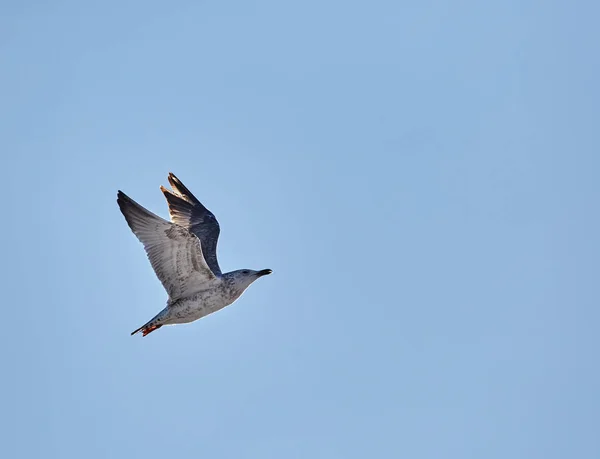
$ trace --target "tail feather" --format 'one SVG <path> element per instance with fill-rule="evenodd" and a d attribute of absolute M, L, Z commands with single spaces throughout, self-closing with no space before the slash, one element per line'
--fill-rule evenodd
<path fill-rule="evenodd" d="M 162 327 L 162 325 L 150 325 L 146 324 L 132 332 L 131 335 L 133 335 L 141 331 L 142 332 L 142 336 L 144 337 L 150 333 Z"/>

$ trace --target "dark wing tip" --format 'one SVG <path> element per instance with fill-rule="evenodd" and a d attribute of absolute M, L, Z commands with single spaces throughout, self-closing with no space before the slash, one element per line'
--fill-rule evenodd
<path fill-rule="evenodd" d="M 176 190 L 177 190 L 177 187 L 183 185 L 179 179 L 171 172 L 169 172 L 168 176 L 168 180 L 171 186 Z"/>
<path fill-rule="evenodd" d="M 124 193 L 120 190 L 118 190 L 117 195 L 117 202 L 122 209 L 122 206 L 130 200 L 130 198 Z"/>
<path fill-rule="evenodd" d="M 137 228 L 147 225 L 149 221 L 155 220 L 158 221 L 165 222 L 165 220 L 145 208 L 121 191 L 119 190 L 117 194 L 117 202 L 120 210 L 131 229 L 135 232 Z"/>
<path fill-rule="evenodd" d="M 117 197 L 117 203 L 121 212 L 122 213 L 131 229 L 134 230 L 135 222 L 135 217 L 139 215 L 138 205 L 128 196 L 120 190 L 118 190 Z"/>
<path fill-rule="evenodd" d="M 182 225 L 185 220 L 184 226 L 191 225 L 193 215 L 197 206 L 185 199 L 185 197 L 177 194 L 161 186 L 161 190 L 166 198 L 170 214 L 173 222 Z"/>
<path fill-rule="evenodd" d="M 202 205 L 200 202 L 180 180 L 170 171 L 168 178 L 170 184 L 174 191 L 186 200 L 195 205 Z"/>
<path fill-rule="evenodd" d="M 183 206 L 187 208 L 193 207 L 193 204 L 188 201 L 182 196 L 172 191 L 161 185 L 159 189 L 163 192 L 171 211 L 171 206 L 175 205 L 178 206 Z"/>
<path fill-rule="evenodd" d="M 118 190 L 117 196 L 117 200 L 120 201 L 131 202 L 135 202 L 135 201 L 123 192 L 120 190 Z"/>
<path fill-rule="evenodd" d="M 122 211 L 126 208 L 129 207 L 135 207 L 136 203 L 130 197 L 120 190 L 118 190 L 117 197 L 117 202 Z"/>

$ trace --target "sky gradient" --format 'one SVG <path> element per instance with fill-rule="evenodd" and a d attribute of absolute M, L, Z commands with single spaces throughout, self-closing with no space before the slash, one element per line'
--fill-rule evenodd
<path fill-rule="evenodd" d="M 197 457 L 230 458 L 590 459 L 600 457 L 599 285 L 600 116 L 598 2 L 524 1 L 322 1 L 144 2 L 140 1 L 58 2 L 4 2 L 0 8 L 0 150 L 5 194 L 3 312 L 0 438 L 3 458 Z M 115 203 L 117 188 L 164 218 L 168 209 L 159 188 L 171 170 L 217 217 L 222 227 L 218 256 L 223 270 L 272 268 L 275 273 L 254 283 L 234 305 L 190 325 L 166 327 L 144 338 L 128 335 L 165 306 L 166 295 Z"/>

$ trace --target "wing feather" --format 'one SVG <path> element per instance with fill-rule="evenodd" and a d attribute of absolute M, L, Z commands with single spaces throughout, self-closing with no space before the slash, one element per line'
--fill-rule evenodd
<path fill-rule="evenodd" d="M 117 200 L 119 207 L 132 231 L 143 244 L 149 260 L 157 276 L 173 301 L 196 292 L 204 286 L 217 278 L 207 264 L 204 258 L 200 241 L 196 236 L 183 227 L 165 220 L 149 211 L 119 190 Z"/>
<path fill-rule="evenodd" d="M 207 263 L 213 273 L 217 276 L 221 276 L 221 270 L 219 266 L 216 253 L 218 240 L 220 232 L 220 227 L 216 218 L 185 186 L 174 174 L 170 173 L 168 179 L 173 189 L 172 191 L 161 186 L 161 189 L 164 194 L 167 201 L 172 222 L 187 229 L 200 239 L 203 253 Z"/>

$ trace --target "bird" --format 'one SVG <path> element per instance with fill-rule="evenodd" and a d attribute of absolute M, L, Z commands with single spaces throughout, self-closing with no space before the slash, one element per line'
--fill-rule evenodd
<path fill-rule="evenodd" d="M 168 294 L 167 306 L 143 325 L 132 332 L 131 336 L 141 332 L 144 337 L 163 326 L 190 323 L 222 309 L 236 301 L 249 286 L 258 279 L 272 273 L 271 269 L 254 270 L 250 269 L 243 269 L 222 273 L 217 258 L 217 245 L 220 232 L 220 227 L 215 215 L 203 205 L 173 173 L 169 173 L 168 180 L 171 188 L 159 187 L 167 201 L 170 217 L 168 221 L 146 209 L 120 190 L 117 193 L 117 203 L 129 227 L 142 244 L 153 269 Z"/>

